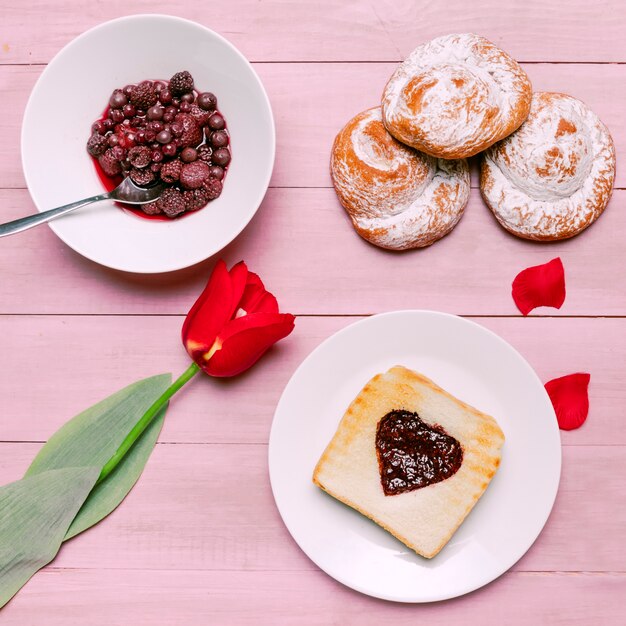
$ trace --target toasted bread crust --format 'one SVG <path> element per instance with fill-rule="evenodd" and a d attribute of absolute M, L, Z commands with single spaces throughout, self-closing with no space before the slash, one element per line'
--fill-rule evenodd
<path fill-rule="evenodd" d="M 384 374 L 378 374 L 368 382 L 350 405 L 343 417 L 336 432 L 318 462 L 313 473 L 313 482 L 327 493 L 371 519 L 417 553 L 427 558 L 435 556 L 449 540 L 484 492 L 500 464 L 500 450 L 505 438 L 494 418 L 481 412 L 451 395 L 426 377 L 401 366 L 395 366 Z M 409 493 L 384 497 L 379 475 L 373 439 L 377 423 L 388 410 L 401 408 L 416 411 L 424 421 L 432 423 L 431 405 L 437 407 L 440 403 L 450 413 L 458 412 L 454 419 L 448 420 L 442 413 L 436 421 L 459 440 L 464 450 L 464 461 L 457 474 L 446 480 Z M 402 523 L 395 523 L 393 511 L 388 517 L 381 514 L 388 505 L 396 509 L 395 514 L 402 518 Z M 354 476 L 345 475 L 354 470 Z"/>

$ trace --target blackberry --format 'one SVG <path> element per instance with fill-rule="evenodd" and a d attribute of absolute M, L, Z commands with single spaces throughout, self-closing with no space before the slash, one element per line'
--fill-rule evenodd
<path fill-rule="evenodd" d="M 194 83 L 193 78 L 188 71 L 183 71 L 175 73 L 170 80 L 169 89 L 171 93 L 174 97 L 178 97 L 194 90 Z"/>
<path fill-rule="evenodd" d="M 99 157 L 105 153 L 108 147 L 108 139 L 102 135 L 94 132 L 90 138 L 87 143 L 87 150 L 89 154 L 95 157 Z"/>
<path fill-rule="evenodd" d="M 183 167 L 182 162 L 178 159 L 176 159 L 163 164 L 160 171 L 160 175 L 162 180 L 166 183 L 170 184 L 178 181 Z"/>
<path fill-rule="evenodd" d="M 104 152 L 104 154 L 98 157 L 98 161 L 103 171 L 107 176 L 112 177 L 117 176 L 121 171 L 121 166 L 119 162 L 115 157 L 113 153 L 113 149 L 110 148 Z"/>
<path fill-rule="evenodd" d="M 197 159 L 206 163 L 210 165 L 212 160 L 212 150 L 210 146 L 203 144 L 197 150 Z"/>
<path fill-rule="evenodd" d="M 151 161 L 151 157 L 152 151 L 146 146 L 135 146 L 129 150 L 128 155 L 128 160 L 134 167 L 139 169 L 147 167 Z"/>
<path fill-rule="evenodd" d="M 158 99 L 157 94 L 155 93 L 153 85 L 148 81 L 144 81 L 133 87 L 130 92 L 130 102 L 136 109 L 140 109 L 146 111 L 157 103 Z"/>
<path fill-rule="evenodd" d="M 129 175 L 132 180 L 136 184 L 140 186 L 145 186 L 151 184 L 155 179 L 155 174 L 149 169 L 140 169 L 133 167 L 130 171 Z"/>
<path fill-rule="evenodd" d="M 207 164 L 201 161 L 195 161 L 184 165 L 183 166 L 179 178 L 181 185 L 186 189 L 199 189 L 209 178 L 209 168 Z"/>
<path fill-rule="evenodd" d="M 175 217 L 185 211 L 185 204 L 183 194 L 175 188 L 169 188 L 164 190 L 157 202 L 161 211 L 171 218 Z"/>

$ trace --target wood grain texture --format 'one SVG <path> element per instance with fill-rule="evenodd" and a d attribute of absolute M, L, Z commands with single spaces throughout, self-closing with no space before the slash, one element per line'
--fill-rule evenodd
<path fill-rule="evenodd" d="M 261 63 L 254 66 L 267 89 L 273 109 L 277 128 L 277 159 L 271 185 L 293 187 L 331 187 L 329 172 L 330 149 L 335 136 L 348 120 L 362 110 L 379 104 L 383 88 L 396 67 L 397 63 L 335 63 L 331 64 Z M 626 175 L 622 170 L 619 154 L 626 149 L 626 123 L 622 104 L 626 98 L 626 65 L 549 64 L 524 64 L 536 91 L 562 91 L 585 101 L 607 125 L 615 141 L 618 155 L 616 187 L 626 187 Z M 43 66 L 0 66 L 0 89 L 4 93 L 5 103 L 0 121 L 0 131 L 4 139 L 0 146 L 0 187 L 12 188 L 25 186 L 19 155 L 21 119 L 29 95 Z M 103 106 L 112 90 L 117 84 L 103 85 Z M 475 171 L 473 185 L 478 186 Z M 85 142 L 90 131 L 85 128 Z"/>
<path fill-rule="evenodd" d="M 166 0 L 137 0 L 131 4 L 118 0 L 86 5 L 77 0 L 67 0 L 62 12 L 53 0 L 30 0 L 24 3 L 3 4 L 0 15 L 3 26 L 0 59 L 4 63 L 46 63 L 64 45 L 85 30 L 107 20 L 134 13 L 166 13 L 198 21 L 227 37 L 252 61 L 399 61 L 420 43 L 436 36 L 453 32 L 478 32 L 506 49 L 516 58 L 526 61 L 574 61 L 597 62 L 626 61 L 623 43 L 623 31 L 626 23 L 621 0 L 605 0 L 599 6 L 584 0 L 553 0 L 547 3 L 540 0 L 516 1 L 482 0 L 471 5 L 463 0 L 449 0 L 444 3 L 408 0 L 349 0 L 339 3 L 327 0 L 311 3 L 280 0 L 238 0 L 235 9 L 233 3 L 195 4 L 174 4 Z M 46 36 L 33 37 L 33 23 L 46 19 Z"/>
<path fill-rule="evenodd" d="M 44 441 L 73 415 L 136 379 L 167 371 L 177 374 L 187 368 L 188 358 L 179 340 L 182 317 L 134 316 L 117 317 L 71 316 L 0 316 L 0 353 L 4 354 L 0 387 L 0 397 L 12 398 L 10 406 L 4 409 L 0 423 L 0 441 Z M 626 406 L 626 319 L 552 318 L 477 318 L 476 322 L 492 330 L 509 342 L 527 359 L 543 381 L 577 371 L 591 372 L 589 420 L 580 430 L 561 433 L 564 445 L 626 445 L 626 431 L 621 411 L 614 408 Z M 284 387 L 300 362 L 323 340 L 356 319 L 343 317 L 299 317 L 293 334 L 272 349 L 255 368 L 238 378 L 224 381 L 202 377 L 195 379 L 173 401 L 160 440 L 171 443 L 266 443 L 275 407 Z"/>
<path fill-rule="evenodd" d="M 34 212 L 20 164 L 20 130 L 27 99 L 46 63 L 76 35 L 106 20 L 132 13 L 169 13 L 196 20 L 221 33 L 251 59 L 269 93 L 277 124 L 277 161 L 269 192 L 257 216 L 241 236 L 220 254 L 231 264 L 243 257 L 278 297 L 282 309 L 300 314 L 293 334 L 264 357 L 260 365 L 236 380 L 219 382 L 200 376 L 173 401 L 158 446 L 135 490 L 107 520 L 65 545 L 55 562 L 33 578 L 0 615 L 0 623 L 15 626 L 178 624 L 326 626 L 428 623 L 433 626 L 522 624 L 600 626 L 622 624 L 626 579 L 626 501 L 622 487 L 626 454 L 626 332 L 626 256 L 622 239 L 626 228 L 626 171 L 619 156 L 626 150 L 626 16 L 622 0 L 529 0 L 367 1 L 232 0 L 220 3 L 174 3 L 169 0 L 97 2 L 26 0 L 20 3 L 0 2 L 0 222 Z M 276 402 L 297 365 L 324 339 L 362 315 L 403 308 L 427 308 L 472 316 L 516 347 L 544 381 L 574 371 L 591 372 L 589 420 L 579 431 L 563 432 L 563 478 L 553 513 L 535 545 L 509 572 L 483 589 L 451 601 L 421 606 L 386 603 L 353 592 L 319 571 L 290 538 L 273 503 L 267 471 L 267 440 Z M 405 254 L 386 253 L 358 239 L 334 195 L 327 167 L 334 134 L 356 113 L 377 103 L 387 78 L 418 43 L 449 32 L 479 32 L 523 62 L 536 90 L 561 91 L 584 100 L 608 126 L 617 146 L 618 166 L 615 195 L 602 219 L 577 238 L 549 246 L 522 241 L 503 232 L 477 194 L 476 159 L 471 164 L 474 190 L 466 214 L 453 233 L 429 249 Z M 215 259 L 180 272 L 157 276 L 131 275 L 96 266 L 66 247 L 46 226 L 0 241 L 0 482 L 19 478 L 44 440 L 71 416 L 135 379 L 164 371 L 181 372 L 189 362 L 179 340 L 182 317 L 200 292 Z M 557 257 L 564 261 L 568 294 L 562 310 L 539 309 L 529 318 L 521 318 L 510 297 L 510 284 L 517 271 Z"/>
<path fill-rule="evenodd" d="M 138 484 L 120 507 L 102 523 L 66 543 L 53 563 L 54 568 L 83 569 L 129 569 L 302 571 L 317 569 L 292 540 L 282 522 L 274 504 L 267 472 L 267 445 L 158 444 Z M 622 492 L 622 477 L 625 467 L 626 446 L 565 446 L 561 483 L 555 506 L 545 529 L 526 555 L 513 567 L 513 571 L 613 571 L 626 572 L 626 545 L 622 540 L 626 517 L 626 498 Z M 40 448 L 37 444 L 4 444 L 0 445 L 0 480 L 4 483 L 18 478 Z"/>
<path fill-rule="evenodd" d="M 419 622 L 435 626 L 459 626 L 463 625 L 500 626 L 504 623 L 574 626 L 608 626 L 622 624 L 623 611 L 620 601 L 626 592 L 626 576 L 622 574 L 575 574 L 515 573 L 506 575 L 482 590 L 448 602 L 422 605 L 392 604 L 361 595 L 340 585 L 319 572 L 227 572 L 106 570 L 98 571 L 48 569 L 35 577 L 3 611 L 3 626 L 82 626 L 87 623 L 125 626 L 129 617 L 134 625 L 210 624 L 218 626 L 337 626 L 342 625 L 376 626 L 393 623 L 398 626 L 413 626 Z"/>
<path fill-rule="evenodd" d="M 477 189 L 473 191 L 465 214 L 451 234 L 428 248 L 395 254 L 372 246 L 356 234 L 332 189 L 271 189 L 248 229 L 220 254 L 230 265 L 243 258 L 277 296 L 283 310 L 298 314 L 365 314 L 403 308 L 425 308 L 466 315 L 520 315 L 510 295 L 512 279 L 525 267 L 540 264 L 560 255 L 565 267 L 568 294 L 562 309 L 538 309 L 530 315 L 626 315 L 626 268 L 622 233 L 626 231 L 626 191 L 617 191 L 605 213 L 597 222 L 574 239 L 548 244 L 521 240 L 504 231 L 484 204 Z M 89 314 L 185 314 L 203 287 L 215 259 L 180 272 L 151 276 L 127 274 L 101 267 L 79 256 L 59 240 L 46 225 L 3 239 L 0 245 L 0 267 L 4 267 L 0 314 L 80 313 Z M 0 212 L 9 220 L 34 210 L 25 190 L 0 190 Z"/>

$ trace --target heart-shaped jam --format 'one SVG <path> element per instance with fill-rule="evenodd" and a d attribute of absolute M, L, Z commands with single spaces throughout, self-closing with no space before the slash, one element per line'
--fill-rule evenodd
<path fill-rule="evenodd" d="M 422 488 L 447 479 L 454 475 L 460 469 L 463 459 L 463 450 L 459 441 L 447 434 L 441 426 L 425 424 L 417 413 L 401 410 L 395 410 L 386 414 L 379 422 L 375 442 L 382 485 L 385 495 L 394 495 Z"/>

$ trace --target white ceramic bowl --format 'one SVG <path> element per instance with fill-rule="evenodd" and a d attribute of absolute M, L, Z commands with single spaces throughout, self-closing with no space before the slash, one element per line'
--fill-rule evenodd
<path fill-rule="evenodd" d="M 226 246 L 244 229 L 257 210 L 269 185 L 275 154 L 275 127 L 268 97 L 257 75 L 243 55 L 225 39 L 202 25 L 176 17 L 161 15 L 136 15 L 107 22 L 84 33 L 61 50 L 42 73 L 33 90 L 25 111 L 22 133 L 22 161 L 28 188 L 39 212 L 102 192 L 103 188 L 85 147 L 92 123 L 102 115 L 113 89 L 148 79 L 168 79 L 177 71 L 190 70 L 199 91 L 212 91 L 218 97 L 218 108 L 225 116 L 231 136 L 232 159 L 221 196 L 196 213 L 170 221 L 146 220 L 126 212 L 106 200 L 49 223 L 50 227 L 68 245 L 83 256 L 108 267 L 137 273 L 157 273 L 180 269 L 202 261 Z"/>

